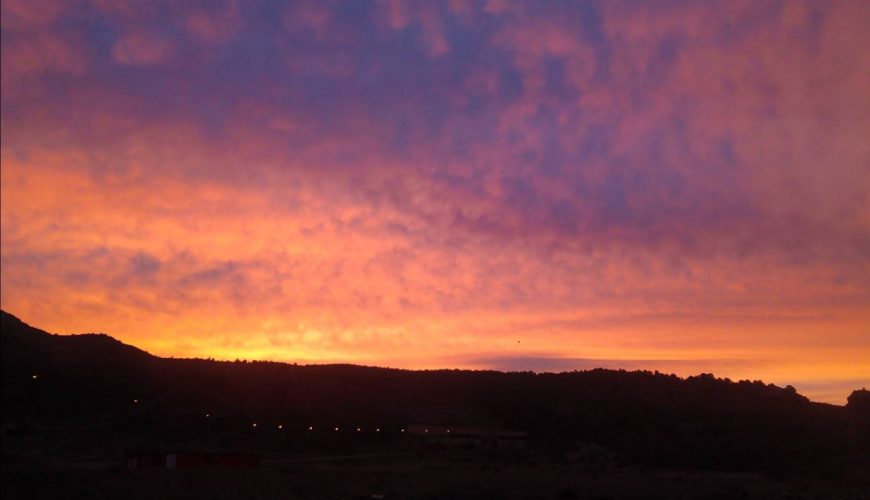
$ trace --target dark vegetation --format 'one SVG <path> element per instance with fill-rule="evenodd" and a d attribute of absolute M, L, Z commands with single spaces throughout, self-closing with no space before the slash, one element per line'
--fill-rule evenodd
<path fill-rule="evenodd" d="M 167 443 L 187 441 L 230 443 L 235 439 L 292 449 L 346 447 L 352 438 L 354 445 L 399 443 L 401 428 L 410 423 L 488 426 L 527 431 L 530 447 L 557 452 L 578 443 L 594 443 L 611 451 L 618 461 L 645 467 L 729 471 L 752 471 L 784 477 L 842 477 L 870 467 L 870 392 L 854 391 L 846 407 L 811 402 L 790 387 L 782 388 L 758 382 L 721 380 L 708 373 L 686 379 L 659 373 L 604 370 L 550 374 L 452 370 L 412 371 L 344 365 L 299 366 L 281 363 L 158 358 L 105 335 L 58 336 L 35 329 L 4 312 L 2 318 L 2 415 L 5 434 L 26 434 L 34 429 L 73 427 L 79 422 L 102 422 L 102 439 L 144 443 Z M 313 439 L 312 435 L 326 435 L 335 425 L 347 429 L 359 426 L 367 431 L 347 438 Z"/>

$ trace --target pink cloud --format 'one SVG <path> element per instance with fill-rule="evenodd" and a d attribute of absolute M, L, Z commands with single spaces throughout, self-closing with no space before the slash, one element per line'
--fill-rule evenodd
<path fill-rule="evenodd" d="M 444 33 L 444 15 L 437 4 L 431 3 L 416 3 L 403 0 L 387 0 L 380 3 L 384 18 L 388 27 L 393 30 L 403 30 L 412 25 L 421 27 L 420 38 L 425 51 L 430 57 L 440 57 L 449 52 L 451 47 Z"/>
<path fill-rule="evenodd" d="M 324 39 L 328 34 L 330 22 L 333 17 L 333 11 L 334 5 L 325 2 L 309 1 L 295 3 L 286 9 L 283 19 L 284 26 L 288 31 L 307 30 L 313 31 L 318 39 Z"/>
<path fill-rule="evenodd" d="M 111 49 L 112 60 L 120 64 L 143 66 L 163 63 L 172 53 L 172 44 L 168 39 L 159 35 L 152 33 L 137 32 L 123 35 Z"/>
<path fill-rule="evenodd" d="M 410 22 L 410 4 L 405 0 L 381 0 L 380 3 L 385 12 L 385 16 L 388 26 L 393 29 L 404 29 Z"/>
<path fill-rule="evenodd" d="M 421 9 L 420 14 L 420 21 L 422 28 L 422 32 L 428 54 L 433 57 L 438 57 L 447 54 L 451 48 L 444 34 L 444 29 L 440 13 L 430 6 L 433 4 L 428 4 L 429 6 Z"/>
<path fill-rule="evenodd" d="M 194 9 L 187 13 L 185 23 L 187 29 L 195 38 L 207 43 L 221 43 L 226 41 L 238 31 L 242 24 L 238 2 L 231 0 L 224 3 L 221 7 L 212 9 Z"/>
<path fill-rule="evenodd" d="M 3 43 L 4 75 L 4 80 L 12 80 L 17 77 L 41 73 L 63 73 L 75 75 L 83 75 L 88 69 L 88 56 L 79 38 L 74 35 L 59 34 L 46 32 L 34 32 L 36 33 L 18 34 Z"/>
<path fill-rule="evenodd" d="M 15 31 L 39 29 L 47 27 L 73 7 L 73 3 L 60 0 L 4 0 L 2 4 L 2 28 Z"/>

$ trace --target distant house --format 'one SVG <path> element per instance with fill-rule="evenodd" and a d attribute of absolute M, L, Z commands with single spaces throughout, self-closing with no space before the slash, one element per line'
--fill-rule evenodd
<path fill-rule="evenodd" d="M 517 431 L 494 428 L 413 424 L 407 427 L 406 434 L 410 442 L 417 446 L 431 448 L 435 447 L 472 449 L 500 451 L 507 451 L 524 449 L 526 444 L 527 436 L 526 432 Z"/>
<path fill-rule="evenodd" d="M 156 468 L 165 468 L 170 469 L 181 468 L 214 467 L 247 468 L 260 466 L 260 457 L 254 454 L 230 452 L 212 452 L 177 450 L 170 451 L 136 450 L 128 450 L 126 454 L 126 466 L 128 470 Z"/>

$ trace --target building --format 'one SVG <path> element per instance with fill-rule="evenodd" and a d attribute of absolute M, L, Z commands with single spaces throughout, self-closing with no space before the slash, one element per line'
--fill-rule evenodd
<path fill-rule="evenodd" d="M 260 457 L 256 454 L 228 452 L 211 452 L 180 450 L 164 451 L 142 450 L 127 450 L 126 455 L 126 468 L 129 470 L 155 468 L 165 468 L 170 469 L 181 468 L 214 467 L 248 468 L 260 466 Z"/>
<path fill-rule="evenodd" d="M 496 428 L 487 428 L 456 426 L 413 424 L 407 427 L 406 434 L 410 442 L 416 446 L 428 448 L 450 448 L 504 451 L 520 450 L 525 448 L 528 433 L 523 432 Z"/>

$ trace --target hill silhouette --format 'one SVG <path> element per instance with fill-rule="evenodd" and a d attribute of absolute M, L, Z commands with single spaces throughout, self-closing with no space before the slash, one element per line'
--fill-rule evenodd
<path fill-rule="evenodd" d="M 722 470 L 757 470 L 782 474 L 836 474 L 870 465 L 870 423 L 867 391 L 855 391 L 845 407 L 812 402 L 790 387 L 782 388 L 756 381 L 734 382 L 707 374 L 685 378 L 659 373 L 600 369 L 578 372 L 550 373 L 443 370 L 416 371 L 346 365 L 297 365 L 282 363 L 160 358 L 101 334 L 54 335 L 32 327 L 2 311 L 2 413 L 4 426 L 19 432 L 85 421 L 107 422 L 104 439 L 169 440 L 259 440 L 275 446 L 277 437 L 264 431 L 279 423 L 287 429 L 279 444 L 288 448 L 320 445 L 302 436 L 309 426 L 380 428 L 379 444 L 400 440 L 399 430 L 409 423 L 488 426 L 526 431 L 533 446 L 558 451 L 583 443 L 596 443 L 626 462 L 656 466 L 675 466 Z M 258 434 L 252 434 L 252 422 L 260 423 Z"/>

